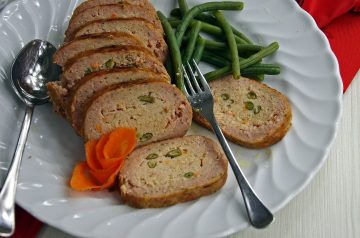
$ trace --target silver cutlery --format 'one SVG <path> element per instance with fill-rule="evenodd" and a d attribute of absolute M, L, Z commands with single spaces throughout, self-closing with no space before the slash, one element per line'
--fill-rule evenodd
<path fill-rule="evenodd" d="M 13 63 L 11 69 L 11 85 L 14 91 L 26 106 L 26 111 L 14 155 L 7 173 L 5 181 L 0 193 L 0 236 L 10 236 L 14 233 L 15 227 L 15 218 L 14 211 L 16 188 L 19 170 L 32 118 L 34 107 L 41 104 L 48 102 L 48 97 L 46 84 L 51 81 L 58 80 L 60 72 L 60 68 L 52 63 L 52 57 L 56 50 L 53 45 L 46 41 L 38 40 L 33 40 L 24 47 L 20 52 Z"/>
<path fill-rule="evenodd" d="M 193 68 L 188 62 L 186 66 L 183 66 L 185 82 L 184 92 L 186 95 L 193 109 L 208 121 L 212 127 L 227 157 L 239 185 L 244 201 L 250 224 L 256 228 L 263 228 L 270 224 L 273 220 L 273 215 L 267 207 L 262 202 L 258 197 L 245 177 L 230 148 L 215 118 L 213 110 L 214 104 L 214 100 L 209 86 L 194 59 L 192 62 Z M 193 69 L 195 69 L 196 74 L 195 74 Z"/>

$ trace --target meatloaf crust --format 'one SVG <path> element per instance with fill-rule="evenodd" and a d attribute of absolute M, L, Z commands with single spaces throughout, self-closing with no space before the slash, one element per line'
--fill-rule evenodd
<path fill-rule="evenodd" d="M 153 143 L 135 150 L 131 154 L 125 161 L 119 175 L 119 182 L 121 198 L 123 202 L 131 206 L 139 208 L 158 207 L 164 207 L 196 199 L 202 196 L 216 192 L 223 186 L 227 178 L 227 160 L 220 147 L 212 140 L 202 136 L 188 136 L 179 138 Z"/>
<path fill-rule="evenodd" d="M 92 8 L 96 6 L 113 4 L 124 3 L 141 6 L 152 7 L 153 7 L 151 3 L 147 0 L 87 0 L 82 3 L 74 10 L 73 15 L 74 16 L 75 16 L 81 12 L 82 12 L 90 8 Z"/>
<path fill-rule="evenodd" d="M 85 35 L 97 33 L 110 32 L 122 32 L 134 35 L 137 38 L 149 49 L 158 57 L 161 62 L 165 62 L 168 54 L 168 47 L 164 39 L 164 35 L 159 32 L 154 26 L 154 25 L 144 19 L 140 18 L 126 18 L 122 19 L 100 20 L 91 22 L 81 28 L 66 40 L 67 41 L 71 40 L 80 36 Z"/>
<path fill-rule="evenodd" d="M 139 17 L 144 19 L 152 23 L 159 32 L 163 33 L 162 26 L 153 7 L 143 6 L 134 5 L 126 3 L 116 3 L 118 4 L 101 5 L 97 6 L 87 9 L 76 15 L 72 17 L 70 21 L 67 29 L 65 33 L 67 37 L 73 34 L 77 30 L 88 23 L 98 20 L 103 20 L 121 18 L 126 18 Z"/>
<path fill-rule="evenodd" d="M 237 80 L 231 76 L 227 76 L 223 78 L 209 83 L 215 101 L 214 108 L 214 113 L 218 123 L 226 137 L 235 143 L 250 148 L 263 148 L 276 143 L 284 137 L 291 126 L 291 121 L 292 117 L 291 106 L 286 96 L 262 83 L 249 79 L 243 77 Z M 210 124 L 198 114 L 194 113 L 194 120 L 200 124 L 210 129 Z"/>
<path fill-rule="evenodd" d="M 160 74 L 167 75 L 167 72 L 165 68 L 147 49 L 140 46 L 114 46 L 83 52 L 71 60 L 64 66 L 64 70 L 62 76 L 63 87 L 70 88 L 74 87 L 79 80 L 89 73 L 112 68 L 139 67 L 151 69 Z"/>
<path fill-rule="evenodd" d="M 76 38 L 72 41 L 66 43 L 60 48 L 57 51 L 53 57 L 53 62 L 63 67 L 70 59 L 85 51 L 93 50 L 105 47 L 116 46 L 123 46 L 130 45 L 141 46 L 146 47 L 141 41 L 132 35 L 127 33 L 115 32 L 110 32 L 106 33 L 101 33 L 82 36 Z"/>

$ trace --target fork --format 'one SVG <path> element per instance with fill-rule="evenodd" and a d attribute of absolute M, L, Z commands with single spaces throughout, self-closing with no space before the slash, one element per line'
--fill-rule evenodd
<path fill-rule="evenodd" d="M 267 207 L 262 202 L 256 194 L 242 172 L 215 118 L 213 110 L 214 100 L 209 86 L 195 61 L 192 60 L 193 65 L 197 75 L 197 77 L 188 61 L 185 67 L 183 64 L 184 78 L 186 84 L 183 89 L 184 92 L 193 109 L 208 121 L 213 129 L 225 153 L 233 171 L 240 188 L 244 201 L 249 220 L 252 226 L 256 228 L 263 228 L 270 224 L 273 220 L 273 215 Z M 199 86 L 198 80 L 200 84 Z"/>

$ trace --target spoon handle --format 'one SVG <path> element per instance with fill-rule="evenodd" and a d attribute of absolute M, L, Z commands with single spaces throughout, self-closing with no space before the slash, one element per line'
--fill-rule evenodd
<path fill-rule="evenodd" d="M 33 113 L 33 106 L 27 106 L 22 126 L 17 144 L 13 158 L 11 162 L 10 167 L 7 174 L 6 179 L 0 193 L 0 236 L 10 236 L 14 233 L 15 227 L 15 217 L 14 212 L 15 198 L 16 188 L 19 170 L 29 130 Z"/>

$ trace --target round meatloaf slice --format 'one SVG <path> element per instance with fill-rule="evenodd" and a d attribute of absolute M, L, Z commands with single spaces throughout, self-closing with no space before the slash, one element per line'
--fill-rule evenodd
<path fill-rule="evenodd" d="M 263 148 L 271 145 L 277 142 L 283 138 L 291 126 L 292 113 L 290 104 L 286 96 L 262 83 L 249 79 L 243 77 L 237 80 L 231 76 L 227 76 L 223 78 L 209 83 L 215 100 L 214 109 L 214 113 L 218 123 L 226 137 L 235 143 L 250 148 Z M 194 120 L 199 123 L 210 129 L 210 124 L 203 118 L 195 113 Z"/>
<path fill-rule="evenodd" d="M 164 207 L 196 199 L 202 196 L 211 194 L 219 190 L 225 184 L 227 177 L 227 160 L 220 147 L 212 140 L 202 136 L 185 136 L 187 137 L 178 138 L 150 144 L 135 150 L 130 155 L 125 161 L 119 175 L 119 182 L 121 198 L 123 202 L 137 208 Z"/>
<path fill-rule="evenodd" d="M 163 75 L 167 75 L 167 72 L 163 64 L 146 49 L 140 46 L 115 46 L 113 47 L 107 47 L 84 52 L 79 55 L 68 62 L 64 67 L 62 78 L 63 85 L 67 88 L 71 88 L 75 86 L 78 81 L 86 75 L 90 73 L 108 69 L 117 68 L 134 67 L 138 68 L 139 67 L 151 69 L 156 72 Z"/>
<path fill-rule="evenodd" d="M 154 25 L 141 18 L 123 18 L 125 19 L 120 19 L 102 20 L 91 22 L 81 28 L 72 35 L 68 40 L 84 35 L 107 32 L 121 32 L 128 33 L 133 35 L 141 41 L 150 50 L 158 57 L 161 62 L 165 62 L 168 54 L 168 47 L 164 39 L 164 35 L 159 32 L 154 26 Z"/>
<path fill-rule="evenodd" d="M 141 6 L 145 6 L 147 7 L 152 6 L 150 2 L 147 0 L 89 0 L 85 1 L 78 6 L 73 13 L 73 17 L 83 11 L 88 10 L 86 9 L 92 8 L 96 6 L 113 4 L 124 3 Z"/>
<path fill-rule="evenodd" d="M 105 47 L 130 45 L 141 46 L 146 47 L 141 41 L 132 35 L 127 33 L 110 32 L 108 33 L 102 33 L 82 36 L 77 38 L 70 42 L 65 43 L 62 47 L 58 49 L 53 58 L 54 62 L 55 63 L 63 67 L 67 62 L 68 60 L 85 51 L 93 50 Z"/>
<path fill-rule="evenodd" d="M 173 85 L 163 82 L 149 82 L 147 83 L 122 85 L 114 87 L 101 91 L 90 100 L 84 115 L 83 134 L 86 141 L 91 140 L 98 139 L 102 134 L 110 132 L 116 128 L 121 127 L 136 128 L 139 140 L 138 146 L 144 145 L 153 142 L 185 135 L 191 124 L 192 118 L 192 110 L 188 102 L 181 92 Z"/>
<path fill-rule="evenodd" d="M 88 23 L 98 20 L 103 20 L 121 18 L 126 18 L 139 17 L 144 19 L 153 24 L 158 31 L 163 32 L 161 23 L 157 17 L 155 10 L 151 7 L 134 5 L 125 3 L 117 3 L 119 4 L 102 5 L 87 9 L 78 14 L 73 16 L 70 21 L 67 29 L 65 34 L 67 37 L 73 34 L 77 30 Z"/>
<path fill-rule="evenodd" d="M 160 75 L 150 69 L 140 68 L 118 68 L 108 71 L 101 71 L 85 76 L 77 85 L 69 99 L 68 106 L 68 110 L 67 114 L 71 122 L 74 129 L 80 134 L 83 122 L 83 111 L 88 101 L 99 91 L 111 86 L 122 83 L 128 82 L 143 81 L 141 82 L 150 81 L 161 81 L 165 82 L 170 83 L 170 77 Z"/>

